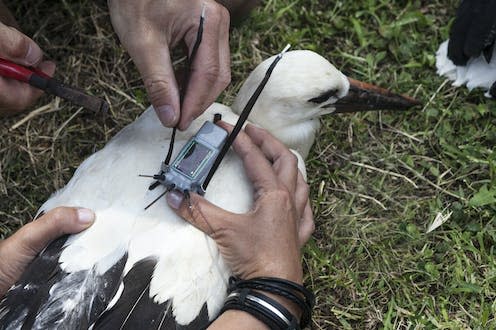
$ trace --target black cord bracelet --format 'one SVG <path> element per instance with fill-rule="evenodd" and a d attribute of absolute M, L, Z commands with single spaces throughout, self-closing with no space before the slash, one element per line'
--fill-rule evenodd
<path fill-rule="evenodd" d="M 315 298 L 314 294 L 303 286 L 288 280 L 278 278 L 268 277 L 262 277 L 258 278 L 254 278 L 253 280 L 257 280 L 272 283 L 280 284 L 299 292 L 303 295 L 304 295 L 307 302 L 311 305 L 312 309 L 315 303 Z"/>
<path fill-rule="evenodd" d="M 301 327 L 303 328 L 309 325 L 311 321 L 311 314 L 314 304 L 314 294 L 304 287 L 296 283 L 283 279 L 268 277 L 253 278 L 248 280 L 241 280 L 232 276 L 229 281 L 228 293 L 230 298 L 232 293 L 250 292 L 250 295 L 255 295 L 260 294 L 252 290 L 268 292 L 281 296 L 296 304 L 302 310 L 302 316 L 300 322 Z M 274 324 L 255 315 L 248 310 L 242 308 L 243 303 L 237 302 L 233 306 L 233 302 L 231 300 L 231 309 L 239 309 L 247 311 L 253 315 L 273 329 Z M 275 302 L 276 309 L 280 307 L 287 311 L 284 307 L 277 302 Z M 263 295 L 262 295 L 264 300 L 271 299 Z M 261 313 L 261 311 L 255 311 L 254 313 Z M 289 327 L 289 329 L 296 329 L 295 327 Z M 229 302 L 229 298 L 226 302 L 226 306 Z M 295 317 L 290 314 L 293 320 Z M 280 329 L 288 329 L 287 327 Z"/>
<path fill-rule="evenodd" d="M 282 330 L 286 329 L 293 330 L 299 330 L 300 328 L 296 319 L 286 308 L 276 301 L 258 292 L 248 289 L 241 289 L 233 291 L 229 294 L 223 307 L 220 313 L 232 309 L 245 311 L 258 319 L 265 324 L 271 329 L 276 330 Z"/>
<path fill-rule="evenodd" d="M 294 303 L 302 310 L 302 314 L 300 323 L 302 327 L 306 326 L 310 323 L 311 319 L 312 304 L 308 303 L 302 294 L 295 293 L 293 290 L 289 290 L 286 286 L 275 283 L 268 282 L 262 281 L 256 279 L 252 279 L 248 281 L 241 280 L 235 283 L 236 288 L 242 289 L 245 288 L 268 292 L 278 295 L 287 299 Z"/>

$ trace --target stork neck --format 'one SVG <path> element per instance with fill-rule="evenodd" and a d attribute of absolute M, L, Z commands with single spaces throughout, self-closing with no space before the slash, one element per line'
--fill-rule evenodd
<path fill-rule="evenodd" d="M 320 127 L 320 121 L 316 119 L 299 122 L 289 125 L 275 128 L 271 128 L 270 125 L 260 123 L 256 123 L 269 131 L 273 135 L 286 145 L 288 148 L 296 150 L 305 160 L 315 140 L 316 134 Z"/>

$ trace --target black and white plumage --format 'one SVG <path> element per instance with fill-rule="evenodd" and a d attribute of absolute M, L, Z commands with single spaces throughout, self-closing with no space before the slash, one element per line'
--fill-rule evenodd
<path fill-rule="evenodd" d="M 469 90 L 479 87 L 487 91 L 486 96 L 496 98 L 496 49 L 495 45 L 496 39 L 496 0 L 463 0 L 458 8 L 455 20 L 450 31 L 450 39 L 441 44 L 437 53 L 436 60 L 437 71 L 439 75 L 445 76 L 452 81 L 454 86 L 459 86 L 466 85 Z"/>
<path fill-rule="evenodd" d="M 149 108 L 135 121 L 122 130 L 101 150 L 92 155 L 82 163 L 66 186 L 55 194 L 40 208 L 47 211 L 58 206 L 81 206 L 96 210 L 96 220 L 92 227 L 79 234 L 61 238 L 53 243 L 34 260 L 18 283 L 14 285 L 0 303 L 0 329 L 170 329 L 198 329 L 206 327 L 216 316 L 223 304 L 230 272 L 221 257 L 214 241 L 176 215 L 162 198 L 145 212 L 144 207 L 162 193 L 161 187 L 149 192 L 150 179 L 139 178 L 137 174 L 157 172 L 169 145 L 171 130 L 162 127 L 153 109 Z M 256 104 L 249 119 L 268 130 L 295 151 L 300 161 L 299 167 L 305 175 L 302 157 L 306 157 L 320 126 L 319 117 L 327 113 L 350 111 L 355 101 L 358 109 L 404 109 L 417 104 L 414 100 L 374 88 L 367 90 L 363 85 L 346 77 L 321 56 L 310 51 L 293 51 L 285 54 L 276 68 Z M 244 172 L 241 160 L 230 150 L 210 184 L 205 197 L 217 205 L 232 212 L 246 212 L 252 205 L 252 188 Z M 260 64 L 248 77 L 231 108 L 215 103 L 184 132 L 178 132 L 174 151 L 178 151 L 206 120 L 212 120 L 215 113 L 220 113 L 224 121 L 234 124 L 246 102 L 261 81 L 273 57 Z"/>

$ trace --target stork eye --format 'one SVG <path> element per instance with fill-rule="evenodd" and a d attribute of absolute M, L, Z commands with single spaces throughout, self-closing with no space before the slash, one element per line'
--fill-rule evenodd
<path fill-rule="evenodd" d="M 337 97 L 338 91 L 339 93 L 338 89 L 332 89 L 330 90 L 325 92 L 320 95 L 319 96 L 308 100 L 308 102 L 317 103 L 319 104 L 324 102 L 328 100 L 329 98 L 333 97 Z"/>

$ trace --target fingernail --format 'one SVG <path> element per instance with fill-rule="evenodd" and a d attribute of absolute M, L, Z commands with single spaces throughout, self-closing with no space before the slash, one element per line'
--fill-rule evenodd
<path fill-rule="evenodd" d="M 166 196 L 167 203 L 174 209 L 179 209 L 179 208 L 181 205 L 184 198 L 183 194 L 177 191 L 170 191 Z"/>
<path fill-rule="evenodd" d="M 25 61 L 30 65 L 34 65 L 38 62 L 39 58 L 39 56 L 36 52 L 32 44 L 30 43 L 28 46 L 28 50 L 25 57 Z"/>
<path fill-rule="evenodd" d="M 174 108 L 170 105 L 165 105 L 157 107 L 157 110 L 159 118 L 163 125 L 167 126 L 171 126 L 175 124 L 175 120 L 176 116 L 174 110 Z"/>
<path fill-rule="evenodd" d="M 81 208 L 80 207 L 77 211 L 78 215 L 78 221 L 83 224 L 89 224 L 93 222 L 95 218 L 95 215 L 93 211 L 89 209 Z"/>

